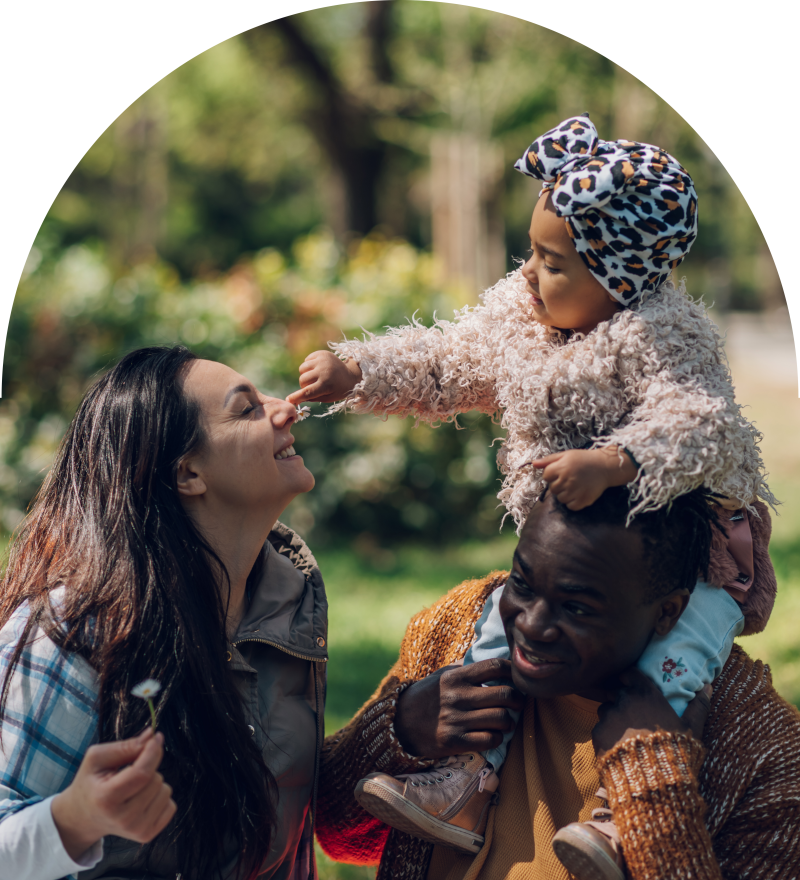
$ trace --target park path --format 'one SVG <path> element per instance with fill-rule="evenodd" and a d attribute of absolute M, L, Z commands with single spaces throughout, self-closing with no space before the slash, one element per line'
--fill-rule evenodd
<path fill-rule="evenodd" d="M 761 446 L 773 493 L 786 504 L 781 516 L 775 522 L 775 538 L 800 537 L 800 404 L 794 343 L 788 311 L 780 310 L 772 313 L 731 313 L 713 316 L 726 336 L 726 348 L 736 388 L 737 399 L 743 407 L 746 417 L 754 421 L 764 436 Z"/>

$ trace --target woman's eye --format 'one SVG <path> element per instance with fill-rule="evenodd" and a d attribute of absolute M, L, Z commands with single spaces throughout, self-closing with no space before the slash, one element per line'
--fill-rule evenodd
<path fill-rule="evenodd" d="M 249 414 L 255 410 L 256 409 L 255 405 L 250 404 L 242 411 L 241 415 L 244 416 Z"/>
<path fill-rule="evenodd" d="M 560 271 L 556 268 L 552 267 L 545 264 L 544 268 L 551 274 L 556 274 Z"/>

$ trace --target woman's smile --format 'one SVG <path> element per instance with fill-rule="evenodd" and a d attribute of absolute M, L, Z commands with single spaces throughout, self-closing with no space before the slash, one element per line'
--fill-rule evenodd
<path fill-rule="evenodd" d="M 293 446 L 294 438 L 290 436 L 289 442 L 282 447 L 281 450 L 274 455 L 275 461 L 283 461 L 289 458 L 301 458 L 297 455 Z"/>

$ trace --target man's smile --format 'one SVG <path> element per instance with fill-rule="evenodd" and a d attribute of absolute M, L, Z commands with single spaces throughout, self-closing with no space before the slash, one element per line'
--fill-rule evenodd
<path fill-rule="evenodd" d="M 526 678 L 544 678 L 556 673 L 564 666 L 564 662 L 555 658 L 542 656 L 527 649 L 523 649 L 515 643 L 511 661 Z"/>

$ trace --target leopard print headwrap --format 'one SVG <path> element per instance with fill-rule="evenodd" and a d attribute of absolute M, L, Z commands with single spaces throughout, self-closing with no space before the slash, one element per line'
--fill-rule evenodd
<path fill-rule="evenodd" d="M 601 141 L 594 125 L 584 113 L 566 120 L 534 141 L 514 167 L 522 173 L 544 181 L 544 190 L 552 190 L 553 207 L 558 215 L 564 218 L 576 248 L 587 267 L 614 298 L 624 306 L 629 306 L 647 292 L 655 289 L 668 278 L 671 270 L 683 260 L 697 235 L 697 197 L 691 177 L 672 156 L 655 146 L 623 140 Z"/>

